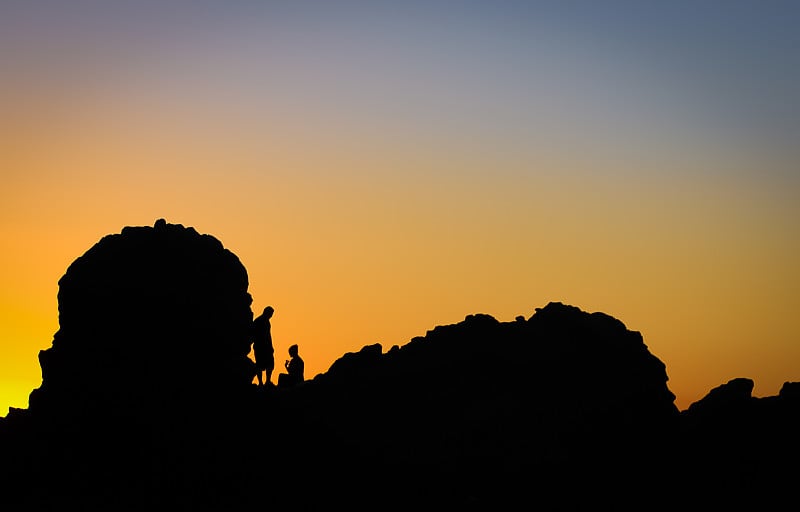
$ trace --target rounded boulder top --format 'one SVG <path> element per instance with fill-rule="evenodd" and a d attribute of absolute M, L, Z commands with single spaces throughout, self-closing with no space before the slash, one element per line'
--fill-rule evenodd
<path fill-rule="evenodd" d="M 178 402 L 188 404 L 195 395 L 207 400 L 249 385 L 253 376 L 249 354 L 249 328 L 253 317 L 246 270 L 238 258 L 213 236 L 199 233 L 193 228 L 158 219 L 153 226 L 125 227 L 120 233 L 107 235 L 71 264 L 58 284 L 59 329 L 49 349 L 40 351 L 43 385 L 31 395 L 31 407 L 66 402 L 91 407 L 133 408 L 172 407 Z"/>

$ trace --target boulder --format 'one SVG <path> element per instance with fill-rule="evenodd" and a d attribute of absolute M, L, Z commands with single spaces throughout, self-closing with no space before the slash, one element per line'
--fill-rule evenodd
<path fill-rule="evenodd" d="M 59 328 L 50 347 L 39 354 L 43 380 L 41 386 L 30 395 L 30 412 L 53 417 L 54 421 L 76 421 L 83 416 L 102 415 L 126 420 L 153 417 L 193 416 L 230 400 L 250 384 L 253 376 L 252 362 L 248 357 L 250 343 L 248 330 L 253 317 L 246 270 L 237 257 L 212 236 L 198 233 L 194 228 L 166 223 L 162 218 L 152 227 L 125 227 L 120 234 L 107 235 L 71 264 L 59 282 L 58 302 Z"/>

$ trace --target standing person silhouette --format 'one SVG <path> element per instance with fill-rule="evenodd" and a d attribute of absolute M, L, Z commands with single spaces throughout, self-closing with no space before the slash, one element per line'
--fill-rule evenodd
<path fill-rule="evenodd" d="M 270 320 L 274 312 L 273 306 L 266 306 L 261 314 L 253 321 L 252 328 L 253 349 L 255 358 L 255 362 L 258 381 L 259 386 L 271 384 L 271 375 L 274 369 L 274 351 L 271 334 L 271 325 Z M 262 372 L 266 373 L 262 380 Z"/>
<path fill-rule="evenodd" d="M 298 353 L 298 345 L 294 344 L 289 347 L 288 351 L 291 359 L 284 362 L 287 373 L 280 373 L 278 380 L 278 385 L 282 387 L 295 385 L 304 382 L 304 362 Z"/>

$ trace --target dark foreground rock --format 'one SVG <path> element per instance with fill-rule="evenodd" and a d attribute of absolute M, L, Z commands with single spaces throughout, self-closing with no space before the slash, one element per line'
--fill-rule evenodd
<path fill-rule="evenodd" d="M 248 388 L 253 376 L 252 363 L 247 356 L 250 350 L 249 327 L 253 318 L 246 270 L 237 257 L 212 236 L 198 234 L 194 229 L 159 221 L 152 227 L 127 227 L 119 234 L 107 236 L 71 264 L 59 282 L 59 329 L 50 348 L 39 353 L 43 382 L 30 396 L 30 408 L 34 413 L 54 414 L 53 422 L 71 422 L 73 415 L 85 415 L 99 409 L 103 416 L 132 421 L 151 415 L 159 417 L 190 414 L 205 404 L 214 407 L 217 401 L 228 401 Z"/>
<path fill-rule="evenodd" d="M 613 317 L 554 302 L 510 323 L 480 313 L 457 324 L 440 326 L 400 346 L 369 345 L 334 362 L 329 371 L 290 389 L 253 387 L 247 328 L 252 319 L 245 267 L 213 237 L 160 221 L 155 227 L 131 228 L 105 238 L 72 265 L 59 283 L 60 328 L 51 347 L 40 355 L 44 383 L 31 394 L 29 409 L 13 410 L 0 421 L 0 502 L 5 510 L 201 510 L 330 510 L 466 509 L 471 510 L 776 510 L 793 492 L 798 478 L 800 385 L 788 382 L 777 397 L 752 398 L 753 381 L 735 378 L 683 412 L 675 407 L 664 364 L 648 350 L 640 335 Z"/>

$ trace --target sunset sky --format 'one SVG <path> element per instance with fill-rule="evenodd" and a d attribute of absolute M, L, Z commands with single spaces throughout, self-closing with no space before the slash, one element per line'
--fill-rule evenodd
<path fill-rule="evenodd" d="M 49 347 L 58 327 L 57 282 L 71 263 L 105 235 L 161 218 L 216 236 L 248 268 L 254 312 L 270 304 L 278 367 L 291 344 L 298 343 L 308 378 L 325 371 L 340 355 L 380 341 L 386 350 L 439 325 L 459 322 L 468 314 L 485 313 L 506 322 L 555 301 L 610 314 L 642 334 L 649 350 L 666 364 L 670 387 L 681 410 L 733 377 L 753 378 L 756 396 L 776 395 L 784 381 L 800 381 L 800 5 L 792 1 L 412 1 L 141 1 L 135 2 L 6 0 L 0 4 L 0 411 L 27 406 L 28 394 L 42 382 L 37 352 Z M 498 356 L 486 347 L 487 366 Z"/>

